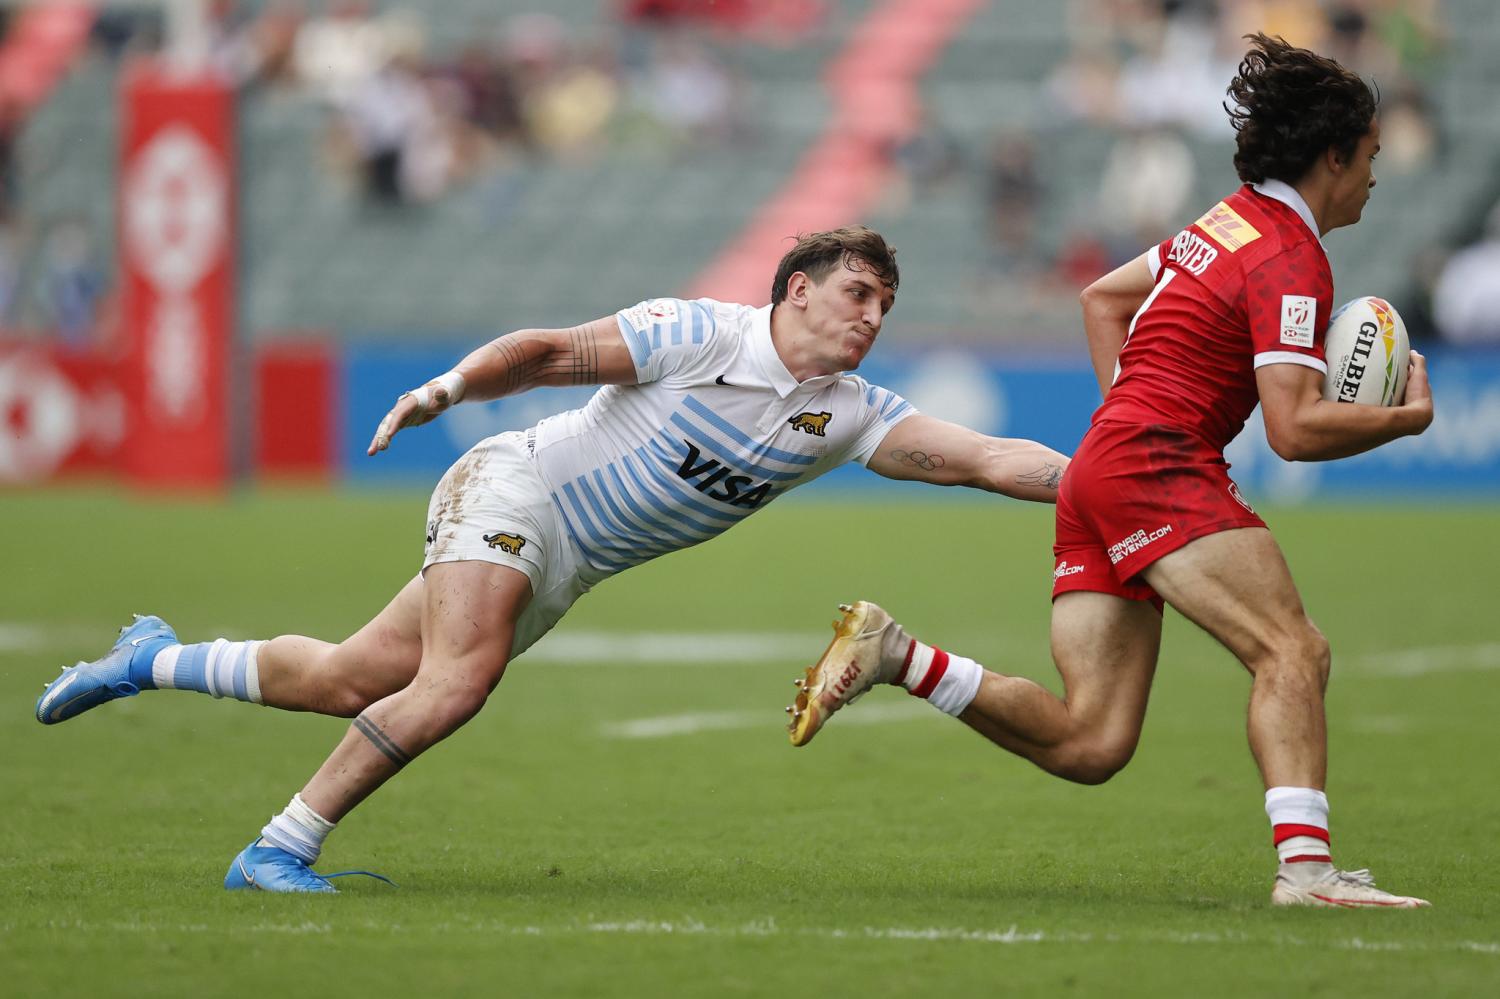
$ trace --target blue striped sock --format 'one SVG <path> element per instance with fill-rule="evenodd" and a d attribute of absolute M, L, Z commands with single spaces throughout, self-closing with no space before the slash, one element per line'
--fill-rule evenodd
<path fill-rule="evenodd" d="M 153 680 L 159 689 L 169 688 L 195 690 L 217 698 L 226 696 L 252 703 L 262 703 L 259 686 L 257 657 L 261 641 L 233 642 L 218 638 L 213 642 L 169 647 L 157 654 L 152 665 Z"/>

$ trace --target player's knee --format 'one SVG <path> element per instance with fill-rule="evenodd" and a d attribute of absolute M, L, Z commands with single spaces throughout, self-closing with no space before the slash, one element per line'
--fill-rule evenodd
<path fill-rule="evenodd" d="M 1099 785 L 1108 781 L 1128 764 L 1134 753 L 1135 742 L 1097 740 L 1064 746 L 1054 756 L 1047 769 L 1055 775 L 1076 783 L 1088 785 Z"/>
<path fill-rule="evenodd" d="M 1326 690 L 1331 670 L 1331 647 L 1325 635 L 1309 620 L 1308 625 L 1308 634 L 1305 639 L 1306 647 L 1305 653 L 1321 690 Z"/>
<path fill-rule="evenodd" d="M 444 731 L 451 731 L 461 726 L 478 714 L 485 704 L 493 685 L 481 683 L 471 684 L 446 684 L 431 691 L 428 697 L 428 716 L 436 727 Z"/>
<path fill-rule="evenodd" d="M 325 690 L 325 699 L 330 709 L 328 713 L 343 717 L 355 717 L 385 696 L 383 692 L 345 683 L 340 683 Z"/>
<path fill-rule="evenodd" d="M 1266 672 L 1264 679 L 1280 686 L 1309 685 L 1321 691 L 1326 689 L 1331 667 L 1331 651 L 1327 639 L 1311 620 L 1306 620 L 1302 625 L 1280 637 L 1270 650 L 1265 662 L 1256 671 L 1258 679 Z"/>

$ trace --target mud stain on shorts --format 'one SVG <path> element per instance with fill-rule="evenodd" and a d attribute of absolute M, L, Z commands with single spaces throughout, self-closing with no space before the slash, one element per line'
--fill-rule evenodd
<path fill-rule="evenodd" d="M 481 480 L 489 459 L 488 448 L 475 448 L 466 453 L 445 475 L 439 484 L 435 503 L 431 516 L 431 543 L 437 548 L 443 547 L 444 542 L 453 542 L 456 525 L 463 521 L 467 506 L 474 494 L 470 489 L 471 484 Z"/>

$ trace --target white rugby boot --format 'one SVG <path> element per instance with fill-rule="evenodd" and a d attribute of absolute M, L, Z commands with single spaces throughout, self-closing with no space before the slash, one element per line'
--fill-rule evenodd
<path fill-rule="evenodd" d="M 835 637 L 815 665 L 807 668 L 804 678 L 793 681 L 799 691 L 793 705 L 786 709 L 791 716 L 788 729 L 792 746 L 805 746 L 836 711 L 855 700 L 876 683 L 893 683 L 898 676 L 911 640 L 884 609 L 871 602 L 857 600 L 853 605 L 841 604 L 842 620 L 834 623 Z"/>
<path fill-rule="evenodd" d="M 1368 870 L 1342 871 L 1329 864 L 1301 862 L 1280 865 L 1271 897 L 1272 904 L 1356 908 L 1417 908 L 1431 905 L 1427 900 L 1393 894 L 1376 887 Z"/>

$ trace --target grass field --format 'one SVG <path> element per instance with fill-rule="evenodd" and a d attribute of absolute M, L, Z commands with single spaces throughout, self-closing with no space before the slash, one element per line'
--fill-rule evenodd
<path fill-rule="evenodd" d="M 1500 793 L 1500 614 L 1500 508 L 1334 507 L 1270 511 L 1312 613 L 1335 644 L 1330 720 L 1335 855 L 1435 904 L 1422 912 L 1273 911 L 1266 903 L 1275 858 L 1242 728 L 1248 680 L 1228 656 L 1179 618 L 1171 618 L 1144 741 L 1130 768 L 1102 788 L 1074 787 L 1043 775 L 900 692 L 877 690 L 801 751 L 789 748 L 782 726 L 796 668 L 820 650 L 840 599 L 878 598 L 921 636 L 1056 687 L 1046 647 L 1051 511 L 1009 503 L 865 504 L 783 501 L 718 541 L 607 581 L 533 655 L 517 661 L 482 715 L 352 814 L 329 841 L 322 868 L 367 867 L 393 876 L 401 888 L 350 878 L 337 898 L 226 894 L 219 886 L 228 862 L 308 776 L 347 724 L 174 692 L 147 694 L 50 729 L 31 720 L 33 698 L 58 666 L 101 653 L 131 611 L 162 613 L 187 640 L 297 632 L 337 639 L 362 623 L 411 575 L 420 559 L 425 496 L 263 492 L 219 504 L 149 503 L 101 492 L 52 492 L 1 497 L 0 706 L 5 813 L 0 825 L 0 990 L 9 995 L 860 995 L 1493 995 L 1500 979 Z"/>

